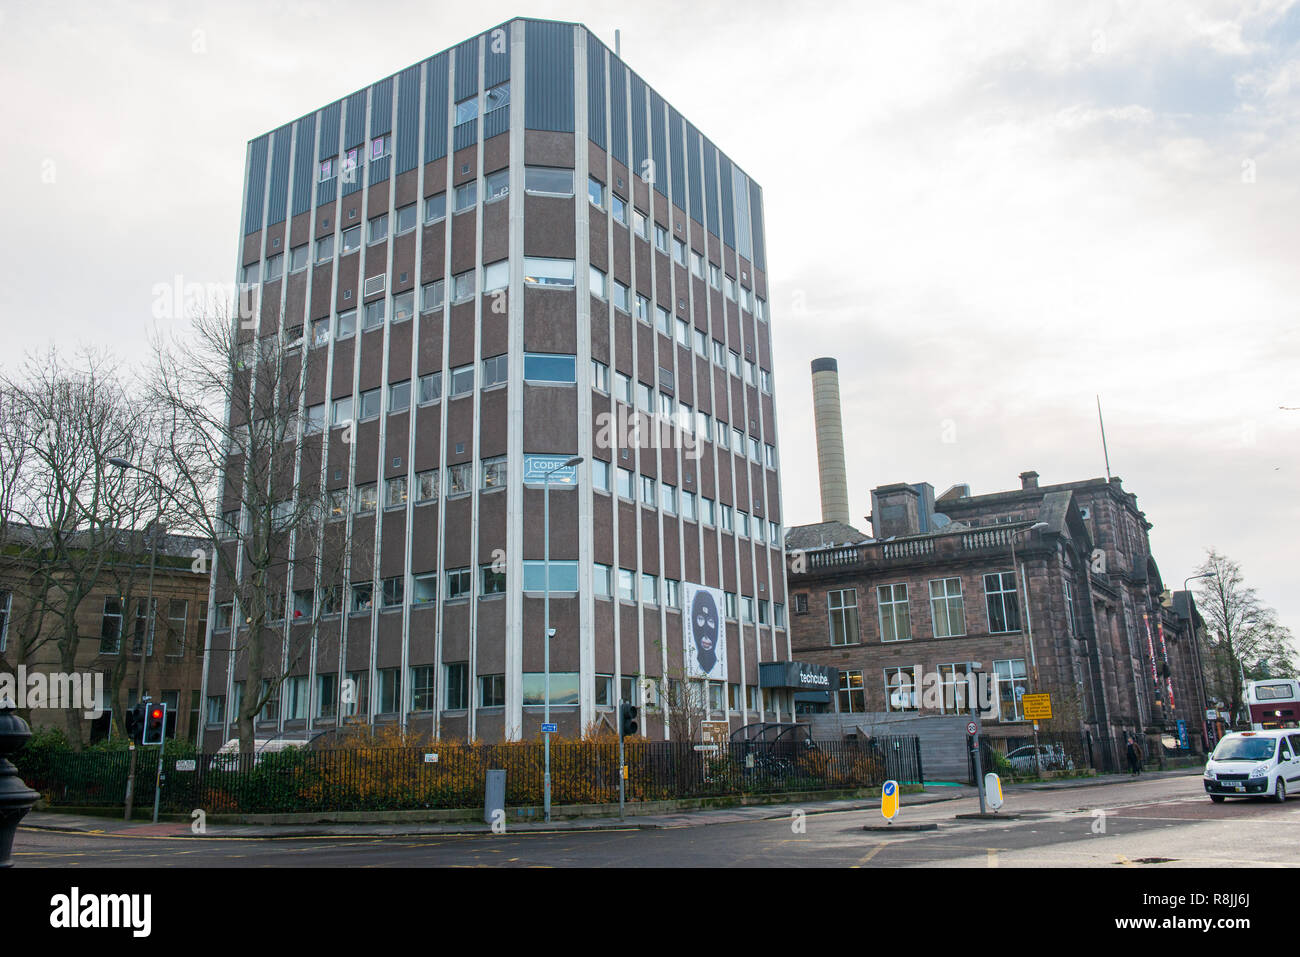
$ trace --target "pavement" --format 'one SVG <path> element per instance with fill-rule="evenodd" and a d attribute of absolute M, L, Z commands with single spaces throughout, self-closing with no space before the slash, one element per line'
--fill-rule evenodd
<path fill-rule="evenodd" d="M 65 814 L 54 811 L 31 812 L 22 820 L 21 829 L 89 834 L 120 837 L 213 839 L 284 839 L 309 837 L 354 838 L 475 835 L 495 833 L 489 824 L 464 822 L 436 823 L 317 823 L 296 825 L 280 824 L 208 824 L 201 833 L 194 832 L 192 822 L 129 823 L 117 818 Z M 512 834 L 670 829 L 793 818 L 797 811 L 807 816 L 879 808 L 879 799 L 865 798 L 684 811 L 651 815 L 629 815 L 623 820 L 613 817 L 555 820 L 550 823 L 507 821 Z M 1200 767 L 1148 772 L 1136 777 L 1124 774 L 1003 785 L 1004 792 L 1029 791 L 1057 791 L 1102 787 L 1144 780 L 1201 775 Z M 902 807 L 908 808 L 976 797 L 977 789 L 966 784 L 935 784 L 918 793 L 902 795 Z"/>

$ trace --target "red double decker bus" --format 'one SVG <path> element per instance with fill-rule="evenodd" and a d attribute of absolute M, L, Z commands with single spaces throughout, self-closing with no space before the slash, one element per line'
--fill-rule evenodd
<path fill-rule="evenodd" d="M 1251 726 L 1253 730 L 1283 729 L 1300 727 L 1300 680 L 1292 678 L 1278 678 L 1246 682 L 1245 699 L 1248 707 Z"/>

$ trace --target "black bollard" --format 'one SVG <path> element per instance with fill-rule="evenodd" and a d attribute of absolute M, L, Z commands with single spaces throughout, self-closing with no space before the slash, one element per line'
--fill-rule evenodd
<path fill-rule="evenodd" d="M 8 758 L 23 748 L 31 735 L 28 725 L 6 701 L 0 701 L 0 868 L 13 867 L 11 853 L 18 824 L 39 798 L 39 794 L 26 786 L 19 776 L 17 770 Z"/>

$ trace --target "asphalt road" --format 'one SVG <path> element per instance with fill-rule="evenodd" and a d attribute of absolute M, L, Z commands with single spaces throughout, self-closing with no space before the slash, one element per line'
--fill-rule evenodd
<path fill-rule="evenodd" d="M 979 810 L 973 797 L 910 808 L 905 801 L 898 823 L 938 823 L 938 831 L 886 833 L 863 831 L 863 825 L 883 822 L 877 812 L 853 811 L 806 815 L 801 831 L 796 817 L 656 829 L 507 833 L 502 835 L 251 839 L 208 837 L 183 838 L 20 830 L 14 849 L 19 867 L 381 867 L 692 867 L 696 866 L 893 867 L 1279 867 L 1300 865 L 1300 797 L 1279 805 L 1260 800 L 1240 800 L 1214 806 L 1203 793 L 1199 776 L 1182 776 L 1069 789 L 1008 791 L 1004 812 L 1022 815 L 1016 820 L 957 820 L 955 815 Z"/>

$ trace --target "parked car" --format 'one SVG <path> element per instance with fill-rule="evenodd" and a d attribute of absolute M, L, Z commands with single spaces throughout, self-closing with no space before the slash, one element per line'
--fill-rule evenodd
<path fill-rule="evenodd" d="M 1038 748 L 1042 771 L 1074 770 L 1074 764 L 1071 758 L 1060 745 L 1040 745 Z M 1035 761 L 1034 745 L 1026 745 L 1016 749 L 1008 753 L 1007 758 L 1010 765 L 1016 772 L 1032 773 L 1038 770 L 1038 762 Z"/>
<path fill-rule="evenodd" d="M 1300 733 L 1294 731 L 1264 730 L 1231 733 L 1224 736 L 1208 759 L 1203 777 L 1205 791 L 1214 803 L 1222 803 L 1227 796 L 1267 796 L 1278 802 L 1285 802 L 1289 786 L 1300 790 Z"/>

